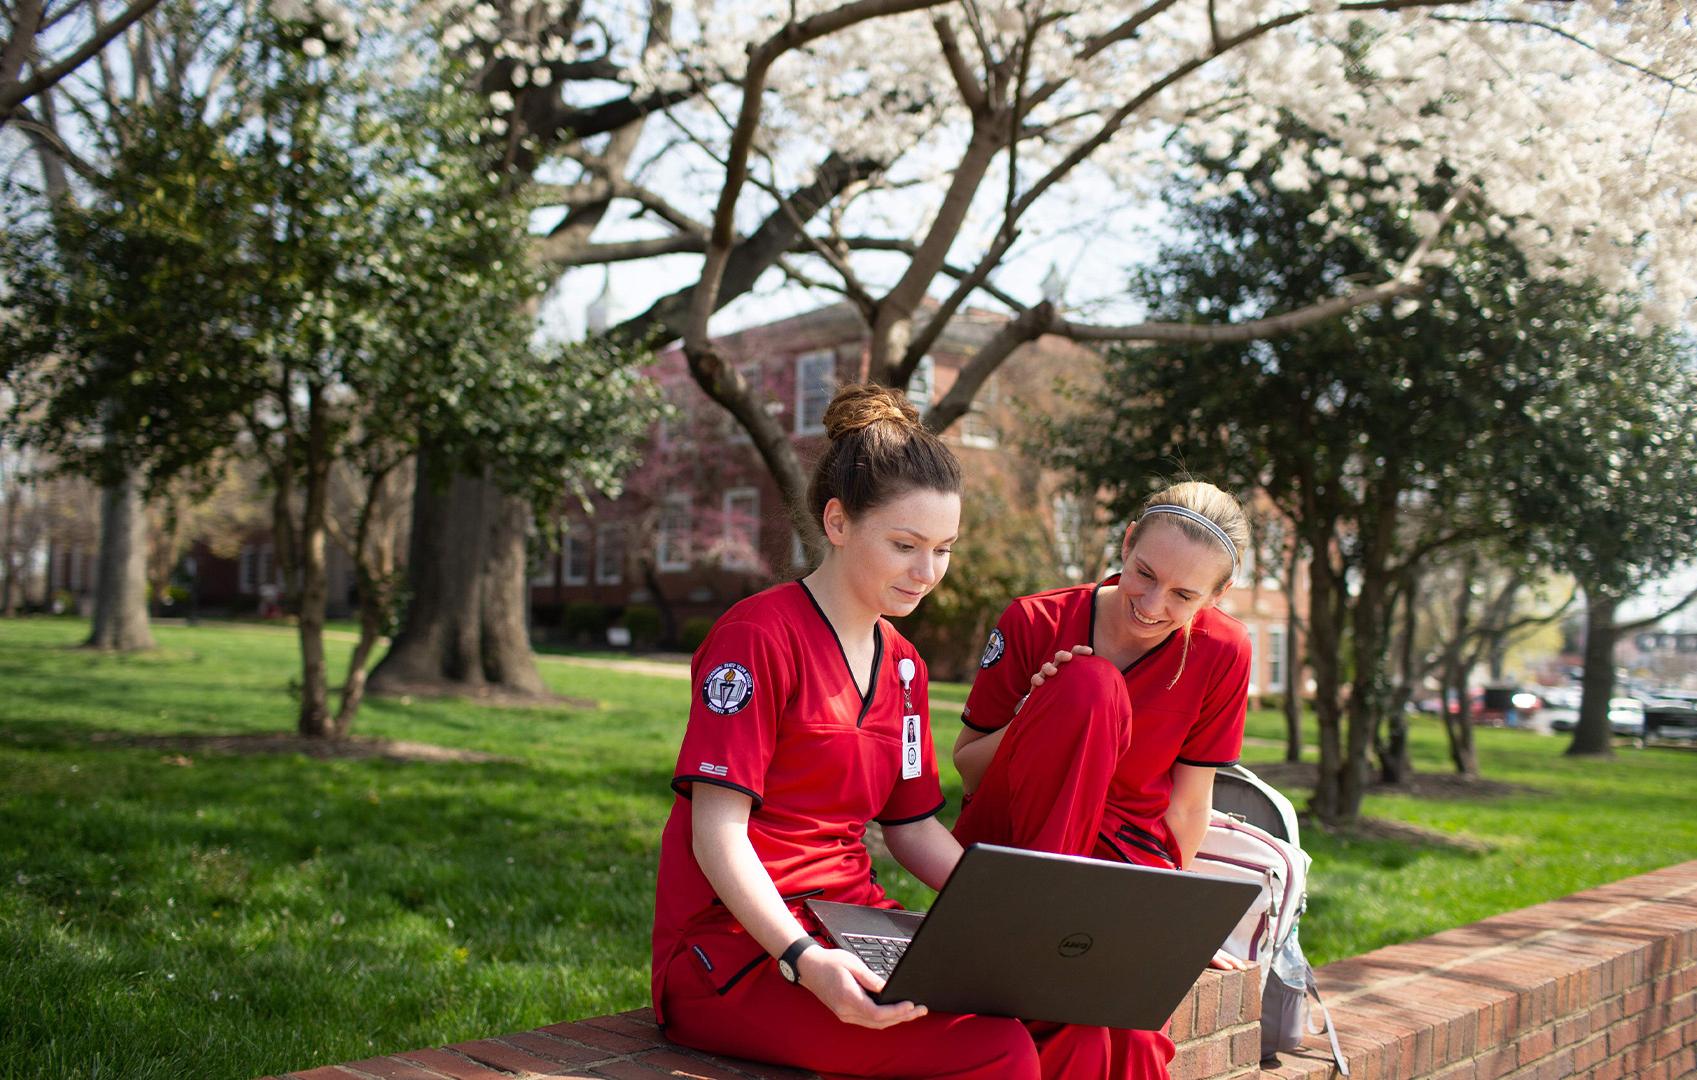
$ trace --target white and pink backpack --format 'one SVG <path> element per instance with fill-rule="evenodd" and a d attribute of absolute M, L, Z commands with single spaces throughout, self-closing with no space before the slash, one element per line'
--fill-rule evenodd
<path fill-rule="evenodd" d="M 1338 1071 L 1347 1078 L 1349 1069 L 1299 941 L 1298 926 L 1306 905 L 1310 858 L 1300 845 L 1296 811 L 1288 798 L 1243 767 L 1234 765 L 1216 771 L 1213 818 L 1192 866 L 1198 872 L 1260 883 L 1263 891 L 1223 945 L 1226 952 L 1259 965 L 1262 979 L 1262 1059 L 1300 1047 L 1305 1034 L 1327 1033 Z M 1318 1005 L 1324 1026 L 1314 1026 L 1306 1010 L 1310 995 Z"/>

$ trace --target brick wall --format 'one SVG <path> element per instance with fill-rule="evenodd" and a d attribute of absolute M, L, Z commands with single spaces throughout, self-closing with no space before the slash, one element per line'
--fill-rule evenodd
<path fill-rule="evenodd" d="M 1318 973 L 1355 1080 L 1497 1080 L 1553 1080 L 1560 1077 L 1663 1080 L 1697 1075 L 1697 860 L 1328 965 Z M 647 1009 L 499 1037 L 290 1073 L 297 1080 L 511 1080 L 515 1077 L 654 1078 L 661 1076 L 801 1080 L 806 1073 L 698 1054 L 663 1042 Z M 1259 981 L 1243 973 L 1205 973 L 1174 1015 L 1171 1033 L 1180 1050 L 1172 1066 L 1172 1080 L 1202 1080 L 1263 1074 L 1270 1080 L 1323 1080 L 1334 1073 L 1321 1036 L 1265 1071 L 1259 1064 Z"/>

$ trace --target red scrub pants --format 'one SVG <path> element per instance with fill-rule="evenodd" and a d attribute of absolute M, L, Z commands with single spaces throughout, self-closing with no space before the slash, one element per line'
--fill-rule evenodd
<path fill-rule="evenodd" d="M 784 981 L 773 961 L 762 961 L 722 996 L 685 949 L 670 963 L 662 1002 L 667 1037 L 681 1044 L 714 1053 L 793 1066 L 817 1072 L 826 1078 L 935 1078 L 951 1080 L 1029 1080 L 1106 1075 L 1108 1043 L 1069 1043 L 1045 1052 L 1041 1062 L 1031 1034 L 1015 1019 L 930 1013 L 912 1021 L 877 1030 L 843 1023 L 807 989 Z"/>
<path fill-rule="evenodd" d="M 953 832 L 961 843 L 986 842 L 1073 855 L 1093 855 L 1110 782 L 1131 740 L 1132 709 L 1121 670 L 1096 655 L 1073 658 L 1028 697 L 1012 721 L 979 788 L 964 807 Z M 1114 1080 L 1165 1080 L 1175 1047 L 1164 1032 L 1031 1024 L 1032 1035 L 1046 1056 L 1049 1042 L 1080 1037 L 1076 1033 L 1107 1030 L 1110 1042 L 1109 1068 L 1102 1072 L 1077 1076 L 1106 1076 Z M 1149 854 L 1147 865 L 1167 866 Z M 1143 861 L 1141 851 L 1134 849 L 1126 853 Z"/>

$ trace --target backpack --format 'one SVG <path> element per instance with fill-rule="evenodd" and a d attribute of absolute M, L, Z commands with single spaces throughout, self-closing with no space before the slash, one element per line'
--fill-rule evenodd
<path fill-rule="evenodd" d="M 1312 860 L 1300 847 L 1296 810 L 1288 799 L 1241 765 L 1217 769 L 1211 824 L 1192 864 L 1197 871 L 1261 884 L 1262 891 L 1222 947 L 1234 956 L 1260 965 L 1262 982 L 1262 1060 L 1300 1047 L 1305 1033 L 1328 1035 L 1334 1060 L 1342 1076 L 1350 1075 L 1329 1016 L 1299 942 L 1298 925 L 1306 904 L 1306 880 Z M 1311 995 L 1325 1020 L 1323 1028 L 1313 1026 L 1306 1004 Z"/>

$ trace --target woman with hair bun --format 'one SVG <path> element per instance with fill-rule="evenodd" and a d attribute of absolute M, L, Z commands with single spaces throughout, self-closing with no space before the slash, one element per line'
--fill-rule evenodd
<path fill-rule="evenodd" d="M 943 578 L 959 524 L 961 473 L 952 453 L 919 422 L 906 399 L 878 386 L 849 386 L 838 392 L 824 416 L 829 442 L 813 478 L 808 500 L 829 544 L 820 566 L 802 580 L 778 585 L 738 603 L 719 619 L 693 658 L 694 699 L 672 783 L 677 796 L 662 838 L 653 939 L 652 993 L 656 1013 L 669 1039 L 708 1051 L 802 1067 L 831 1076 L 993 1078 L 1101 1075 L 1107 1037 L 1052 1047 L 1041 1064 L 1031 1037 L 1017 1020 L 930 1013 L 912 1002 L 880 1005 L 869 995 L 883 984 L 855 955 L 822 945 L 823 932 L 803 903 L 808 898 L 895 907 L 874 880 L 863 833 L 868 820 L 881 821 L 890 853 L 922 882 L 940 888 L 963 850 L 936 815 L 944 804 L 930 737 L 926 670 L 915 650 L 886 619 L 908 614 Z"/>
<path fill-rule="evenodd" d="M 954 832 L 960 843 L 989 842 L 1166 868 L 1186 869 L 1208 828 L 1215 769 L 1236 762 L 1242 745 L 1251 654 L 1245 627 L 1215 607 L 1232 583 L 1250 539 L 1246 517 L 1239 501 L 1211 484 L 1189 481 L 1170 486 L 1149 499 L 1122 540 L 1123 571 L 1107 580 L 1018 598 L 1000 616 L 982 655 L 953 755 L 968 794 Z M 1113 1031 L 1109 1074 L 1114 1077 L 1164 1078 L 1175 1047 L 1163 1032 Z M 1222 952 L 1214 966 L 1245 966 Z"/>

